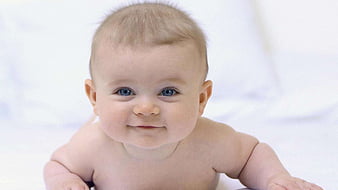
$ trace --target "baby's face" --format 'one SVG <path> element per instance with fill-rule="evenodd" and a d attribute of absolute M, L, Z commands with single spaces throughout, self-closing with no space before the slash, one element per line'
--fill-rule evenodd
<path fill-rule="evenodd" d="M 143 49 L 137 48 L 132 49 L 127 47 L 115 49 L 109 48 L 101 48 L 97 50 L 95 58 L 96 65 L 95 84 L 92 91 L 95 91 L 95 97 L 92 101 L 96 113 L 99 117 L 101 126 L 103 130 L 108 136 L 117 141 L 143 148 L 155 148 L 163 145 L 180 141 L 189 135 L 195 127 L 198 118 L 203 111 L 200 101 L 200 95 L 205 89 L 203 84 L 204 70 L 202 59 L 198 52 L 192 44 L 179 45 L 165 45 L 146 48 Z"/>

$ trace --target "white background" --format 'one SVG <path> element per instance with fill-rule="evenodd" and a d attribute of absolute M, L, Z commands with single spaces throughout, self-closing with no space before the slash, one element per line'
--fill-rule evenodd
<path fill-rule="evenodd" d="M 272 145 L 285 165 L 292 174 L 321 185 L 326 190 L 337 190 L 338 164 L 338 35 L 338 3 L 334 0 L 311 1 L 297 0 L 272 1 L 264 0 L 214 0 L 204 1 L 176 0 L 171 2 L 189 13 L 200 25 L 208 37 L 208 49 L 210 69 L 209 78 L 214 81 L 214 94 L 207 108 L 206 116 L 232 125 L 235 129 L 251 134 Z M 8 190 L 30 189 L 43 190 L 42 168 L 55 148 L 66 142 L 69 138 L 91 115 L 91 108 L 83 90 L 83 82 L 88 76 L 88 66 L 91 38 L 97 26 L 107 13 L 131 1 L 114 0 L 29 0 L 23 1 L 15 0 L 7 1 L 1 0 L 0 5 L 0 168 L 0 188 Z M 222 178 L 226 189 L 242 188 L 238 182 Z"/>

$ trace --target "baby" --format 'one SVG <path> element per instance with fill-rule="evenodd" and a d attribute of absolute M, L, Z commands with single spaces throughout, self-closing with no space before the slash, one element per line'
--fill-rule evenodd
<path fill-rule="evenodd" d="M 254 137 L 238 132 L 226 125 L 201 117 L 212 92 L 212 82 L 206 79 L 208 69 L 205 37 L 201 30 L 192 19 L 183 12 L 169 5 L 158 3 L 140 3 L 124 7 L 114 12 L 105 19 L 94 35 L 90 63 L 91 79 L 85 80 L 85 89 L 98 120 L 89 122 L 78 131 L 67 144 L 58 149 L 45 166 L 44 175 L 47 190 L 88 190 L 88 184 L 92 184 L 96 190 L 122 190 L 185 189 L 194 190 L 216 189 L 219 173 L 223 173 L 232 178 L 240 179 L 241 183 L 250 188 L 264 190 L 306 190 L 319 190 L 323 188 L 290 175 L 282 165 L 274 152 L 267 144 L 261 143 Z"/>

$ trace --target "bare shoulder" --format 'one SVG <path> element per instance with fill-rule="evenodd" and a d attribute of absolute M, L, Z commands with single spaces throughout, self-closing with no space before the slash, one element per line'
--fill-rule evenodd
<path fill-rule="evenodd" d="M 229 143 L 234 140 L 237 138 L 234 138 L 238 135 L 236 131 L 231 127 L 230 126 L 223 123 L 218 122 L 202 117 L 198 120 L 198 122 L 195 131 L 196 135 L 201 135 L 206 140 L 215 143 L 219 142 L 220 143 Z"/>
<path fill-rule="evenodd" d="M 209 149 L 209 153 L 213 156 L 213 160 L 214 168 L 217 172 L 221 173 L 225 173 L 231 177 L 238 177 L 239 173 L 246 163 L 256 145 L 257 145 L 258 141 L 255 137 L 244 133 L 238 132 L 231 127 L 223 123 L 218 122 L 205 118 L 201 118 L 198 123 L 198 128 L 196 133 L 204 137 L 199 139 L 205 139 L 204 141 L 208 143 Z"/>
<path fill-rule="evenodd" d="M 201 117 L 198 121 L 197 128 L 198 126 L 199 130 L 203 130 L 204 132 L 208 131 L 209 132 L 219 134 L 217 133 L 222 132 L 224 136 L 225 135 L 231 135 L 236 132 L 233 128 L 223 123 L 218 122 L 207 118 Z"/>
<path fill-rule="evenodd" d="M 99 128 L 97 123 L 87 123 L 79 129 L 67 143 L 56 150 L 52 155 L 51 160 L 58 162 L 66 167 L 66 168 L 74 173 L 76 173 L 80 176 L 85 180 L 90 180 L 92 176 L 94 165 L 93 167 L 94 160 L 93 162 L 94 156 L 97 152 L 98 148 L 101 145 L 105 143 L 104 136 L 102 132 Z"/>

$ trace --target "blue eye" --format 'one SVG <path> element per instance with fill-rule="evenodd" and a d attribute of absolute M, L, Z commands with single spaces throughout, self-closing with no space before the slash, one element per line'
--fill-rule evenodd
<path fill-rule="evenodd" d="M 130 96 L 135 94 L 133 92 L 130 88 L 124 87 L 119 89 L 114 93 L 121 96 Z"/>
<path fill-rule="evenodd" d="M 178 92 L 176 89 L 172 88 L 166 88 L 162 90 L 160 94 L 162 96 L 173 96 L 179 93 Z"/>

